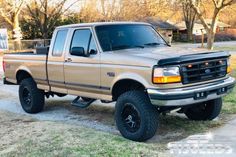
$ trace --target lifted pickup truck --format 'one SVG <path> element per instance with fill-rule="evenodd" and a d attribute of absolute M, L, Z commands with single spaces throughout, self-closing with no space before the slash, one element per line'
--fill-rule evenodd
<path fill-rule="evenodd" d="M 177 109 L 179 113 L 184 113 L 190 120 L 211 120 L 218 116 L 221 110 L 222 104 L 222 97 L 228 93 L 233 89 L 236 80 L 229 75 L 230 72 L 229 53 L 225 52 L 207 52 L 191 49 L 171 48 L 154 28 L 150 25 L 146 23 L 128 22 L 115 22 L 111 23 L 98 23 L 78 24 L 58 27 L 55 29 L 49 49 L 41 49 L 34 52 L 11 54 L 5 54 L 3 58 L 3 66 L 5 73 L 4 84 L 19 84 L 19 96 L 22 107 L 28 113 L 37 113 L 43 110 L 45 102 L 45 97 L 52 95 L 64 96 L 68 94 L 78 96 L 71 104 L 82 108 L 86 107 L 96 100 L 100 100 L 105 103 L 108 102 L 116 101 L 115 110 L 115 119 L 117 127 L 123 136 L 134 141 L 144 141 L 154 136 L 158 125 L 158 117 L 160 113 L 172 110 Z"/>

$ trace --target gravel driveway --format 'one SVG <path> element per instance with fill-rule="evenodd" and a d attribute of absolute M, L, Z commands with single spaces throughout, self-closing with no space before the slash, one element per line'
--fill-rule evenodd
<path fill-rule="evenodd" d="M 0 99 L 1 97 L 0 105 L 0 109 L 8 111 L 19 114 L 27 115 L 40 120 L 57 121 L 59 121 L 73 124 L 77 124 L 81 125 L 98 130 L 101 130 L 107 132 L 111 132 L 115 133 L 118 132 L 115 127 L 110 124 L 112 120 L 113 114 L 113 104 L 102 104 L 99 102 L 95 102 L 93 106 L 89 107 L 91 108 L 87 110 L 81 110 L 75 107 L 71 106 L 71 102 L 75 97 L 71 96 L 67 96 L 62 98 L 57 97 L 46 100 L 46 104 L 44 112 L 42 112 L 38 114 L 28 114 L 24 112 L 19 103 L 18 94 L 18 86 L 14 86 L 10 85 L 6 86 L 2 84 L 2 81 L 0 84 Z M 90 116 L 95 112 L 100 112 L 95 110 L 97 110 L 97 105 L 100 105 L 99 110 L 105 109 L 105 112 L 108 112 L 107 116 L 102 116 L 102 112 L 100 115 L 99 113 L 93 116 Z M 98 121 L 103 121 L 103 119 L 108 119 L 107 125 L 103 123 L 102 123 Z"/>

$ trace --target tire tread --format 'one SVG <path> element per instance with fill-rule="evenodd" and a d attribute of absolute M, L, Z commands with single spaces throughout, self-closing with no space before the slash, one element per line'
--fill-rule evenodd
<path fill-rule="evenodd" d="M 143 117 L 147 118 L 146 119 L 145 121 L 148 123 L 144 124 L 146 129 L 140 134 L 134 136 L 130 136 L 125 134 L 122 127 L 120 127 L 120 124 L 117 124 L 118 128 L 123 136 L 129 139 L 136 141 L 141 141 L 139 142 L 145 141 L 149 139 L 155 135 L 158 125 L 158 115 L 159 115 L 155 107 L 151 104 L 149 99 L 147 95 L 142 91 L 130 91 L 123 93 L 118 99 L 116 105 L 116 112 L 115 116 L 116 118 L 116 123 L 121 123 L 119 120 L 120 118 L 118 113 L 117 112 L 122 105 L 123 105 L 123 101 L 130 99 L 134 103 L 136 103 L 137 107 L 142 110 Z"/>
<path fill-rule="evenodd" d="M 32 78 L 28 78 L 23 80 L 22 80 L 20 84 L 19 90 L 19 94 L 20 100 L 22 107 L 23 108 L 25 112 L 30 113 L 38 113 L 42 111 L 44 107 L 45 102 L 44 91 L 37 88 L 37 86 L 35 82 Z M 32 97 L 33 97 L 32 99 L 32 103 L 33 103 L 30 108 L 27 109 L 24 105 L 24 103 L 21 97 L 22 88 L 26 86 L 28 86 L 29 90 L 30 89 Z"/>

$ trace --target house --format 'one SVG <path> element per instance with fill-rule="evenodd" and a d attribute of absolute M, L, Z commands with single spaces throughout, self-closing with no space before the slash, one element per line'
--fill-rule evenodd
<path fill-rule="evenodd" d="M 164 21 L 157 19 L 156 20 L 152 18 L 148 18 L 144 21 L 151 24 L 151 26 L 152 24 L 155 29 L 156 27 L 156 29 L 162 36 L 168 40 L 169 40 L 170 36 L 172 39 L 173 35 L 173 32 L 178 30 L 178 28 L 174 25 L 170 23 L 172 22 Z"/>
<path fill-rule="evenodd" d="M 177 40 L 182 41 L 187 41 L 187 29 L 185 23 L 185 21 L 182 21 L 174 25 L 179 29 L 175 32 L 177 35 Z M 202 34 L 206 34 L 206 30 L 202 24 L 201 25 L 201 21 L 196 21 L 193 28 L 193 32 L 194 40 L 200 40 L 202 35 Z M 223 34 L 229 29 L 230 29 L 231 26 L 227 24 L 220 21 L 217 21 L 217 23 L 216 34 L 220 33 L 222 34 L 223 32 Z M 211 25 L 212 20 L 210 19 L 206 19 L 206 23 L 209 25 Z"/>
<path fill-rule="evenodd" d="M 226 30 L 231 27 L 231 26 L 218 20 L 217 22 L 216 33 L 220 32 L 224 32 Z M 205 20 L 208 25 L 211 25 L 212 21 L 212 19 L 207 19 Z M 196 22 L 201 24 L 201 22 L 199 21 Z"/>
<path fill-rule="evenodd" d="M 201 35 L 202 33 L 206 34 L 206 31 L 203 25 L 198 23 L 195 23 L 193 29 L 193 35 Z M 174 25 L 178 28 L 179 33 L 183 34 L 187 34 L 187 30 L 186 26 L 185 21 L 183 21 Z"/>

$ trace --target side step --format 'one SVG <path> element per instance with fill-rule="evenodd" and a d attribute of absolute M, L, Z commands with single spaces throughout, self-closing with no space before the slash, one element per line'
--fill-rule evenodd
<path fill-rule="evenodd" d="M 92 99 L 88 101 L 87 102 L 83 101 L 80 100 L 80 96 L 77 97 L 73 100 L 71 104 L 76 107 L 83 108 L 85 108 L 89 106 L 95 101 L 96 101 L 96 99 Z"/>

